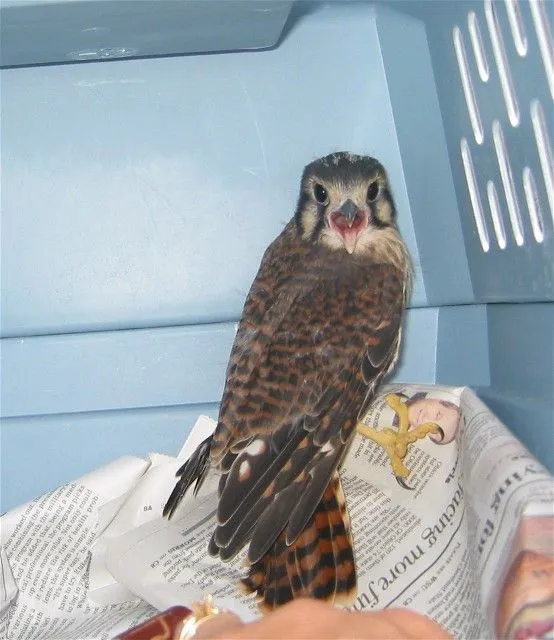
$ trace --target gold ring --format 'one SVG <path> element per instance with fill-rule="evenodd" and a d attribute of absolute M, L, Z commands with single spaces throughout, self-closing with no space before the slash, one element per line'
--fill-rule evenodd
<path fill-rule="evenodd" d="M 183 625 L 179 636 L 179 640 L 193 640 L 198 629 L 202 624 L 224 612 L 213 605 L 213 598 L 209 593 L 205 598 L 203 602 L 197 602 L 193 603 L 192 608 L 193 613 L 188 616 Z"/>

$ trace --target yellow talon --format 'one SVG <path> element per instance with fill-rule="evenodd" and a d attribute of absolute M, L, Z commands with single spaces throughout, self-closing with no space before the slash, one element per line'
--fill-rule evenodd
<path fill-rule="evenodd" d="M 387 427 L 381 430 L 377 430 L 360 422 L 357 425 L 357 432 L 375 442 L 384 448 L 390 459 L 393 472 L 396 476 L 406 479 L 411 471 L 402 463 L 408 451 L 408 446 L 417 440 L 425 437 L 430 433 L 438 433 L 440 429 L 437 424 L 429 422 L 420 425 L 409 431 L 408 407 L 398 394 L 388 394 L 385 399 L 389 405 L 398 416 L 399 425 L 397 430 Z"/>

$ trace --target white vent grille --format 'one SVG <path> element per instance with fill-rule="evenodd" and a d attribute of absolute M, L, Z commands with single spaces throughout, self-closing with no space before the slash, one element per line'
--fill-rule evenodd
<path fill-rule="evenodd" d="M 518 201 L 509 157 L 502 128 L 498 120 L 493 121 L 493 137 L 494 145 L 507 204 L 513 235 L 517 245 L 520 246 L 524 244 L 524 237 Z"/>
<path fill-rule="evenodd" d="M 523 174 L 523 186 L 528 209 L 534 236 L 536 241 L 540 243 L 544 240 L 544 227 L 541 209 L 535 182 L 532 171 L 529 167 L 524 167 Z"/>
<path fill-rule="evenodd" d="M 528 44 L 523 24 L 518 0 L 506 0 L 506 9 L 514 42 L 517 53 L 522 57 L 526 56 L 528 48 Z"/>
<path fill-rule="evenodd" d="M 515 127 L 519 125 L 519 110 L 505 49 L 503 37 L 498 24 L 495 7 L 492 0 L 485 0 L 485 14 L 495 60 L 500 80 L 503 95 L 510 123 Z"/>
<path fill-rule="evenodd" d="M 497 191 L 493 182 L 490 179 L 487 184 L 487 194 L 496 238 L 498 246 L 503 251 L 507 245 L 506 235 L 503 218 L 502 217 Z"/>
<path fill-rule="evenodd" d="M 534 100 L 531 104 L 531 120 L 535 137 L 542 172 L 552 217 L 553 224 L 554 226 L 554 165 L 549 135 L 543 109 L 538 100 Z"/>
<path fill-rule="evenodd" d="M 487 228 L 484 217 L 480 195 L 471 154 L 467 140 L 464 137 L 461 142 L 461 154 L 473 210 L 475 222 L 482 248 L 485 253 L 489 250 L 489 238 Z"/>
<path fill-rule="evenodd" d="M 469 69 L 465 47 L 460 29 L 455 26 L 453 34 L 454 46 L 461 76 L 463 90 L 470 119 L 475 139 L 478 144 L 482 144 L 484 139 L 483 128 L 481 118 L 477 104 L 472 81 Z"/>
<path fill-rule="evenodd" d="M 547 81 L 549 85 L 551 96 L 554 100 L 554 45 L 546 13 L 545 4 L 544 0 L 529 0 L 530 7 L 534 23 Z"/>
<path fill-rule="evenodd" d="M 468 16 L 468 28 L 472 44 L 474 54 L 480 78 L 483 82 L 488 82 L 490 76 L 488 60 L 485 53 L 481 31 L 476 13 L 472 11 Z M 461 35 L 457 36 L 461 39 Z"/>
<path fill-rule="evenodd" d="M 552 107 L 544 107 L 535 95 L 524 109 L 525 96 L 517 95 L 510 60 L 519 65 L 527 65 L 533 56 L 542 60 L 550 94 L 554 99 L 554 45 L 544 0 L 527 0 L 525 6 L 518 0 L 483 0 L 482 20 L 486 27 L 482 31 L 478 10 L 470 11 L 467 16 L 467 28 L 457 25 L 453 28 L 452 39 L 472 133 L 477 147 L 465 135 L 461 140 L 460 152 L 477 234 L 483 251 L 491 250 L 488 228 L 493 232 L 498 250 L 502 251 L 509 247 L 520 247 L 530 242 L 543 243 L 546 233 L 544 203 L 541 208 L 541 193 L 545 193 L 554 227 L 554 162 L 545 111 Z M 529 119 L 534 135 L 535 148 L 530 150 L 536 160 L 524 163 L 522 153 L 510 154 L 510 150 L 515 151 L 519 136 L 527 135 Z M 491 118 L 491 107 L 483 103 L 483 112 L 478 104 L 481 94 L 489 99 L 495 89 L 499 97 L 490 104 L 499 104 L 495 116 Z M 490 157 L 496 158 L 496 167 L 490 163 Z M 527 22 L 523 18 L 521 8 L 525 8 Z M 491 59 L 487 59 L 487 51 L 493 51 Z M 537 70 L 530 67 L 528 72 L 536 74 Z M 503 21 L 499 19 L 500 11 L 504 11 Z M 484 84 L 491 85 L 485 92 Z"/>

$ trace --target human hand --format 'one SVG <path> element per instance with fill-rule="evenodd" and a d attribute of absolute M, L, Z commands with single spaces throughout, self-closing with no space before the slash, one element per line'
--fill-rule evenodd
<path fill-rule="evenodd" d="M 320 601 L 305 599 L 298 599 L 267 615 L 261 619 L 250 623 L 243 623 L 235 614 L 223 613 L 199 625 L 194 638 L 200 640 L 280 640 L 287 638 L 298 640 L 451 640 L 452 636 L 438 625 L 423 615 L 404 609 L 393 609 L 376 612 L 351 612 L 337 609 Z"/>

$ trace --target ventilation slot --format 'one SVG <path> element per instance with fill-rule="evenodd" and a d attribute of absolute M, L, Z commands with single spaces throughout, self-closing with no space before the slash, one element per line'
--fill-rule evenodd
<path fill-rule="evenodd" d="M 469 71 L 465 47 L 460 29 L 456 26 L 453 30 L 453 42 L 461 78 L 463 90 L 474 136 L 477 143 L 482 144 L 484 139 L 484 135 L 482 123 L 478 107 L 476 102 L 473 85 Z"/>
<path fill-rule="evenodd" d="M 546 122 L 541 104 L 535 99 L 531 104 L 531 119 L 537 147 L 540 163 L 552 218 L 554 225 L 554 168 L 549 133 L 547 129 Z"/>
<path fill-rule="evenodd" d="M 500 82 L 509 120 L 512 126 L 518 126 L 520 119 L 519 109 L 508 64 L 502 35 L 500 32 L 495 11 L 492 0 L 485 0 L 485 14 L 492 45 L 494 56 L 499 74 Z"/>
<path fill-rule="evenodd" d="M 462 137 L 461 144 L 461 154 L 472 207 L 476 226 L 481 245 L 484 252 L 488 252 L 489 248 L 489 238 L 483 214 L 483 210 L 480 197 L 475 174 L 474 167 L 468 143 L 466 139 Z"/>
<path fill-rule="evenodd" d="M 506 9 L 515 47 L 518 54 L 523 58 L 527 53 L 528 45 L 519 7 L 519 0 L 506 0 Z"/>
<path fill-rule="evenodd" d="M 542 243 L 544 239 L 544 228 L 542 215 L 536 186 L 531 169 L 529 167 L 525 167 L 523 171 L 523 184 L 525 196 L 532 228 L 535 239 L 538 243 Z"/>
<path fill-rule="evenodd" d="M 488 181 L 487 186 L 487 193 L 495 235 L 499 248 L 503 250 L 506 248 L 507 244 L 505 229 L 497 193 L 494 183 L 492 181 Z"/>
<path fill-rule="evenodd" d="M 554 46 L 543 0 L 529 0 L 529 3 L 541 54 L 550 91 L 552 97 L 554 100 L 554 54 L 553 52 Z"/>
<path fill-rule="evenodd" d="M 489 67 L 484 49 L 483 42 L 478 20 L 475 12 L 471 11 L 468 16 L 468 28 L 472 45 L 478 71 L 480 78 L 483 82 L 487 82 L 490 76 Z"/>
<path fill-rule="evenodd" d="M 524 238 L 520 212 L 512 173 L 504 137 L 501 126 L 498 120 L 493 121 L 493 140 L 505 194 L 513 234 L 516 244 L 520 247 L 524 242 Z"/>

